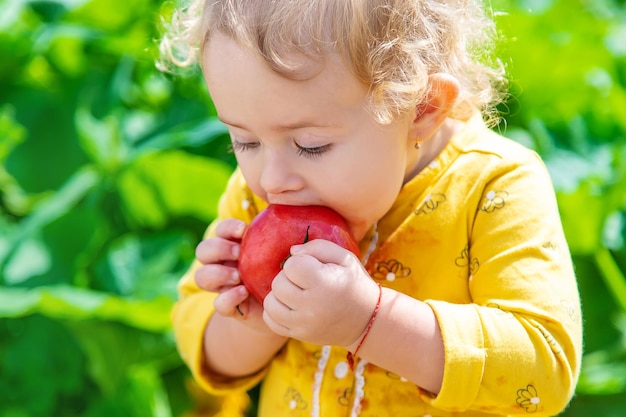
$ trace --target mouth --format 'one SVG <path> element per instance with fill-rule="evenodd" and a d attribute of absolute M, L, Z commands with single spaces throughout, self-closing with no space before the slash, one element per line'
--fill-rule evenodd
<path fill-rule="evenodd" d="M 328 206 L 319 201 L 315 202 L 309 201 L 304 201 L 297 199 L 292 196 L 286 196 L 266 195 L 265 201 L 269 204 L 276 205 L 299 206 L 323 206 L 328 207 Z"/>

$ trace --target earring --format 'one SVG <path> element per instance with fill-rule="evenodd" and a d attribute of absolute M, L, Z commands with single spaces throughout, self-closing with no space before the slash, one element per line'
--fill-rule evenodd
<path fill-rule="evenodd" d="M 418 150 L 421 148 L 421 144 L 419 140 L 419 138 L 416 138 L 414 145 L 415 149 Z"/>

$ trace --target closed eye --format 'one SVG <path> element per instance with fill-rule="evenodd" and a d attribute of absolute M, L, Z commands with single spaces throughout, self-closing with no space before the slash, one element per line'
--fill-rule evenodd
<path fill-rule="evenodd" d="M 258 142 L 243 142 L 235 140 L 232 140 L 232 144 L 231 145 L 234 152 L 241 152 L 258 148 L 261 144 Z"/>
<path fill-rule="evenodd" d="M 296 143 L 297 151 L 298 155 L 308 158 L 315 158 L 319 157 L 326 152 L 330 150 L 331 144 L 324 145 L 315 147 L 304 147 Z"/>

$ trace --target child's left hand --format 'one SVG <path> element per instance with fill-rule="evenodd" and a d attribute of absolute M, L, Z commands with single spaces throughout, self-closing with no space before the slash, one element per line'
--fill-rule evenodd
<path fill-rule="evenodd" d="M 367 325 L 377 302 L 379 291 L 377 284 L 371 279 L 356 256 L 347 250 L 329 241 L 319 239 L 292 247 L 291 255 L 285 263 L 282 271 L 277 275 L 272 284 L 272 290 L 264 300 L 264 319 L 269 328 L 278 334 L 318 345 L 332 345 L 348 347 L 355 343 Z"/>

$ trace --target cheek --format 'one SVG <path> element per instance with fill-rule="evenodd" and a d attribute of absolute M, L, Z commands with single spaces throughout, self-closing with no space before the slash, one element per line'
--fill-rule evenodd
<path fill-rule="evenodd" d="M 353 166 L 351 170 L 341 180 L 337 179 L 321 184 L 327 193 L 328 201 L 332 198 L 337 210 L 354 223 L 373 223 L 382 217 L 391 207 L 396 199 L 403 182 L 404 170 L 395 160 L 383 161 L 379 159 L 377 164 Z"/>
<path fill-rule="evenodd" d="M 244 156 L 236 155 L 237 164 L 248 186 L 253 193 L 264 199 L 265 199 L 265 195 L 263 190 L 260 186 L 259 178 L 260 180 L 261 167 L 257 167 L 253 160 Z"/>
<path fill-rule="evenodd" d="M 405 154 L 401 152 L 393 152 L 391 147 L 387 149 L 381 149 L 373 156 L 367 165 L 362 167 L 361 171 L 361 175 L 355 187 L 362 196 L 362 202 L 370 206 L 372 210 L 375 210 L 378 216 L 382 216 L 391 206 L 395 200 L 403 184 L 405 171 Z"/>

